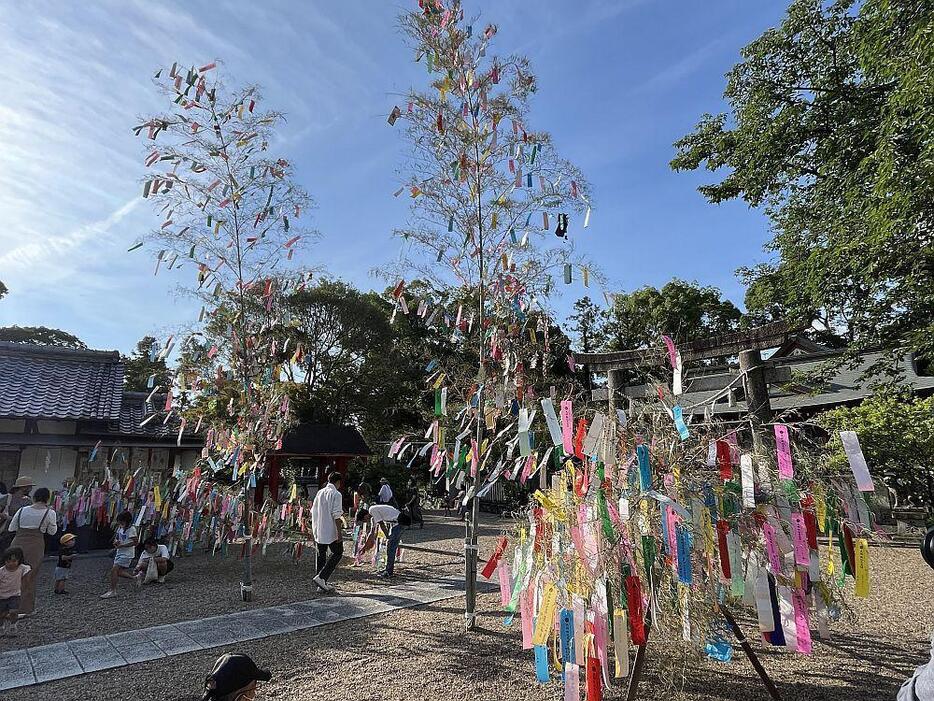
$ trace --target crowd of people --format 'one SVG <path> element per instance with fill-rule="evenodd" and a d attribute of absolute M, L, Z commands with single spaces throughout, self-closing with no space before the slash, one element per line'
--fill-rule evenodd
<path fill-rule="evenodd" d="M 46 551 L 47 538 L 57 536 L 59 529 L 59 516 L 49 505 L 50 491 L 44 487 L 33 490 L 35 483 L 29 476 L 18 477 L 10 490 L 0 481 L 0 551 L 2 559 L 0 570 L 0 618 L 3 636 L 17 634 L 18 620 L 35 612 L 36 588 Z M 167 546 L 151 538 L 145 539 L 140 555 L 136 554 L 139 538 L 130 513 L 125 511 L 117 516 L 117 526 L 112 543 L 115 554 L 110 576 L 110 586 L 100 598 L 114 598 L 117 593 L 117 585 L 120 578 L 132 579 L 137 588 L 148 582 L 162 583 L 174 567 Z M 74 533 L 64 533 L 58 540 L 58 556 L 53 577 L 54 583 L 53 594 L 68 595 L 67 586 L 76 556 L 76 537 Z"/>
<path fill-rule="evenodd" d="M 406 498 L 400 503 L 387 478 L 381 478 L 376 490 L 363 481 L 352 490 L 352 508 L 346 518 L 341 472 L 331 471 L 324 486 L 315 493 L 310 512 L 311 529 L 318 554 L 312 582 L 322 592 L 332 592 L 336 589 L 329 581 L 344 555 L 344 530 L 352 527 L 353 565 L 358 566 L 379 547 L 378 577 L 389 580 L 394 576 L 403 530 L 415 524 L 423 526 L 420 494 L 416 483 L 410 483 Z M 59 534 L 60 518 L 50 506 L 50 491 L 44 487 L 36 488 L 32 478 L 24 476 L 17 479 L 9 491 L 0 481 L 0 552 L 2 559 L 0 570 L 0 621 L 5 635 L 17 634 L 17 620 L 35 611 L 36 586 L 46 553 L 46 542 Z M 129 580 L 137 589 L 148 583 L 162 583 L 174 567 L 169 548 L 152 537 L 142 539 L 129 510 L 116 515 L 112 544 L 113 561 L 109 574 L 109 587 L 99 596 L 105 600 L 117 597 L 120 580 Z M 75 533 L 60 534 L 54 574 L 54 595 L 68 595 L 67 587 L 77 556 Z"/>

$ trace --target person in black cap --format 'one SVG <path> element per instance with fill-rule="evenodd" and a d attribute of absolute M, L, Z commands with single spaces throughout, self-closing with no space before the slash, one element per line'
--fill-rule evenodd
<path fill-rule="evenodd" d="M 257 681 L 270 681 L 271 675 L 269 671 L 258 668 L 253 660 L 245 654 L 223 654 L 215 663 L 213 668 L 205 680 L 205 690 L 201 701 L 252 701 L 255 697 Z"/>

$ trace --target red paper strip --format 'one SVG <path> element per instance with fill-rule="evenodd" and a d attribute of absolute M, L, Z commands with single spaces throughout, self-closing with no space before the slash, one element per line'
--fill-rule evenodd
<path fill-rule="evenodd" d="M 586 435 L 587 429 L 587 423 L 585 419 L 580 419 L 578 422 L 573 444 L 574 454 L 577 458 L 583 460 L 584 458 L 582 447 L 583 441 Z"/>
<path fill-rule="evenodd" d="M 727 541 L 726 537 L 730 530 L 728 522 L 722 519 L 717 522 L 719 554 L 722 572 L 725 579 L 731 579 L 731 573 Z"/>
<path fill-rule="evenodd" d="M 507 544 L 507 540 L 506 536 L 501 536 L 494 551 L 481 572 L 481 576 L 485 579 L 489 579 L 495 570 L 504 551 Z"/>
<path fill-rule="evenodd" d="M 587 661 L 586 682 L 586 697 L 587 701 L 602 701 L 602 681 L 600 660 L 595 656 L 590 656 Z"/>
<path fill-rule="evenodd" d="M 633 645 L 646 645 L 646 635 L 644 626 L 641 590 L 641 586 L 639 578 L 635 576 L 630 576 L 626 578 L 626 584 L 627 602 L 629 614 L 629 621 Z"/>
<path fill-rule="evenodd" d="M 732 468 L 730 444 L 724 440 L 716 440 L 717 463 L 719 467 L 721 480 L 725 482 L 732 479 Z"/>

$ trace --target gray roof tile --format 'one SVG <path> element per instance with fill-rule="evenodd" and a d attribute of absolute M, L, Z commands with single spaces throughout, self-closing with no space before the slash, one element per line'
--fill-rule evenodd
<path fill-rule="evenodd" d="M 124 368 L 117 351 L 95 351 L 58 348 L 8 342 L 0 342 L 0 418 L 73 419 L 116 421 L 120 418 Z"/>

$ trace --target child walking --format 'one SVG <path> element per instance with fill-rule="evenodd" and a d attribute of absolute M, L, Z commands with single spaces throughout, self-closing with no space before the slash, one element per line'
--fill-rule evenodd
<path fill-rule="evenodd" d="M 54 576 L 55 581 L 54 590 L 56 594 L 64 595 L 68 593 L 65 588 L 65 583 L 70 577 L 72 561 L 75 556 L 75 549 L 76 535 L 68 533 L 64 535 L 60 538 L 60 546 L 57 564 L 55 569 Z"/>
<path fill-rule="evenodd" d="M 132 525 L 132 516 L 130 512 L 124 511 L 117 516 L 116 521 L 118 525 L 115 531 L 113 543 L 116 553 L 110 576 L 110 588 L 99 597 L 102 598 L 112 598 L 117 596 L 117 589 L 119 578 L 133 579 L 138 589 L 142 581 L 136 579 L 132 570 L 132 562 L 135 557 L 135 550 L 138 543 L 137 529 Z"/>
<path fill-rule="evenodd" d="M 31 567 L 23 562 L 24 558 L 23 550 L 18 547 L 11 547 L 2 554 L 2 566 L 0 566 L 0 619 L 3 623 L 2 635 L 13 636 L 18 633 L 18 614 L 22 589 L 22 578 L 31 571 Z"/>

